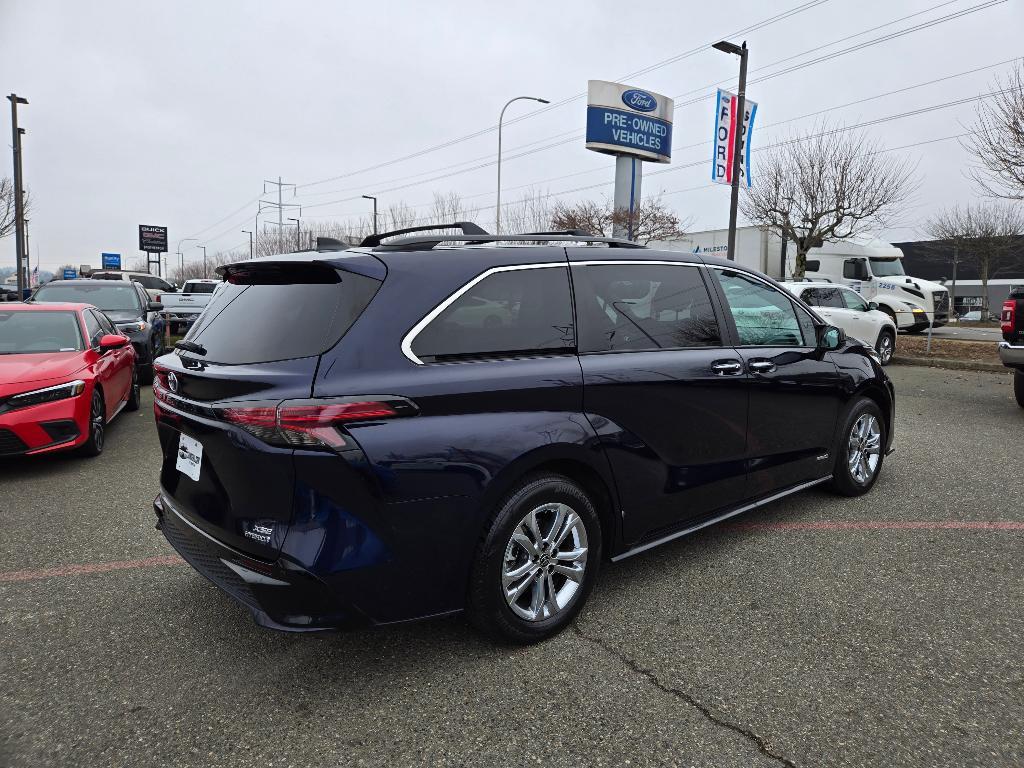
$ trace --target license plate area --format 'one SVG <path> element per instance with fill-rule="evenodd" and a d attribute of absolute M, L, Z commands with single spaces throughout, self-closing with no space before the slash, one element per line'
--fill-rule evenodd
<path fill-rule="evenodd" d="M 198 482 L 200 478 L 202 462 L 203 448 L 202 443 L 184 433 L 180 433 L 176 461 L 176 469 L 192 480 Z"/>

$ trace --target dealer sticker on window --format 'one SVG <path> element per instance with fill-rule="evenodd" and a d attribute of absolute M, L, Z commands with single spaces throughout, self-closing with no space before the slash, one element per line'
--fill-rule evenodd
<path fill-rule="evenodd" d="M 178 452 L 175 468 L 195 481 L 199 481 L 203 450 L 202 443 L 182 433 L 180 434 Z"/>

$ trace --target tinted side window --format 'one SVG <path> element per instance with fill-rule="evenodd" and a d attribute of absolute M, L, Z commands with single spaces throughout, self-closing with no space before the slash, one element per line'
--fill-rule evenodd
<path fill-rule="evenodd" d="M 846 289 L 841 291 L 841 295 L 845 301 L 846 307 L 852 310 L 861 311 L 867 311 L 868 307 L 866 303 L 861 296 L 854 291 Z"/>
<path fill-rule="evenodd" d="M 344 272 L 337 274 L 332 270 L 318 278 L 323 282 L 287 282 L 287 278 L 280 278 L 273 284 L 224 284 L 185 338 L 198 343 L 207 349 L 204 360 L 229 364 L 244 364 L 307 357 L 321 354 L 336 344 L 373 298 L 380 285 L 377 279 Z"/>
<path fill-rule="evenodd" d="M 560 267 L 519 269 L 494 273 L 470 287 L 418 334 L 412 343 L 412 352 L 422 360 L 429 361 L 475 357 L 491 357 L 512 354 L 558 352 L 575 349 L 574 325 L 567 269 Z"/>
<path fill-rule="evenodd" d="M 821 287 L 808 289 L 803 293 L 802 297 L 809 305 L 823 307 L 845 308 L 841 294 L 839 289 L 830 287 L 824 288 Z"/>
<path fill-rule="evenodd" d="M 791 346 L 814 345 L 812 340 L 804 341 L 800 322 L 793 304 L 787 297 L 774 288 L 742 273 L 719 269 L 713 270 L 721 285 L 742 346 Z"/>
<path fill-rule="evenodd" d="M 83 314 L 90 347 L 94 347 L 98 345 L 101 336 L 103 332 L 97 319 L 93 312 L 87 310 Z"/>
<path fill-rule="evenodd" d="M 648 265 L 618 265 L 573 266 L 573 277 L 580 331 L 580 352 L 678 348 L 721 345 L 721 338 L 710 297 L 698 266 Z"/>
<path fill-rule="evenodd" d="M 811 272 L 820 272 L 820 260 L 806 260 L 805 265 L 805 270 Z"/>
<path fill-rule="evenodd" d="M 100 312 L 90 312 L 94 314 L 103 334 L 115 334 L 119 333 L 109 319 L 105 315 Z"/>

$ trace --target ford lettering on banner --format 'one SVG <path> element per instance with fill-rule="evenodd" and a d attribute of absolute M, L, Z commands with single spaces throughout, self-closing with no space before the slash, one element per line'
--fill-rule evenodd
<path fill-rule="evenodd" d="M 752 140 L 752 133 L 757 107 L 755 102 L 745 100 L 740 157 L 735 157 L 735 139 L 737 103 L 738 99 L 735 94 L 719 89 L 717 93 L 715 127 L 713 143 L 713 156 L 712 181 L 724 184 L 732 184 L 734 169 L 739 169 L 740 183 L 749 187 L 751 183 L 749 146 Z"/>
<path fill-rule="evenodd" d="M 657 109 L 657 101 L 652 95 L 644 91 L 637 89 L 630 89 L 623 93 L 621 99 L 624 104 L 631 109 L 643 112 L 651 112 Z"/>
<path fill-rule="evenodd" d="M 670 162 L 672 136 L 673 100 L 664 96 L 617 83 L 591 80 L 588 84 L 588 96 L 586 142 L 587 148 L 602 153 L 664 163 Z"/>

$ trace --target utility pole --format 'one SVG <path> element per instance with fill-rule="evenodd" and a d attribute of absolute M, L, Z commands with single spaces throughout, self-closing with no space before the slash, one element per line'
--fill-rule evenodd
<path fill-rule="evenodd" d="M 734 139 L 730 210 L 727 259 L 736 260 L 736 233 L 739 187 L 741 170 L 744 166 L 741 154 L 744 144 L 745 104 L 745 94 L 748 52 L 745 40 L 740 47 L 723 40 L 711 46 L 716 49 L 728 53 L 738 55 L 740 59 L 740 66 L 737 99 L 737 109 L 734 117 L 736 125 Z"/>
<path fill-rule="evenodd" d="M 249 239 L 250 259 L 254 259 L 254 251 L 253 232 L 248 230 L 240 230 L 244 233 L 249 234 Z"/>
<path fill-rule="evenodd" d="M 19 104 L 28 105 L 28 100 L 12 93 L 7 97 L 11 103 L 13 151 L 16 241 L 16 266 L 18 297 L 19 301 L 23 299 L 25 287 L 25 279 L 23 263 L 26 257 L 25 242 L 24 199 L 23 195 L 24 189 L 22 165 L 22 150 L 21 137 L 25 131 L 18 126 L 18 115 L 17 110 Z"/>
<path fill-rule="evenodd" d="M 273 185 L 277 186 L 277 202 L 266 201 L 260 200 L 260 213 L 263 209 L 263 205 L 267 205 L 271 207 L 276 207 L 278 211 L 278 253 L 284 253 L 284 232 L 283 230 L 284 222 L 283 212 L 285 207 L 300 207 L 296 204 L 283 204 L 283 187 L 290 186 L 294 189 L 296 185 L 283 182 L 280 175 L 277 181 L 267 180 L 264 181 L 264 192 L 265 194 L 267 185 Z"/>

